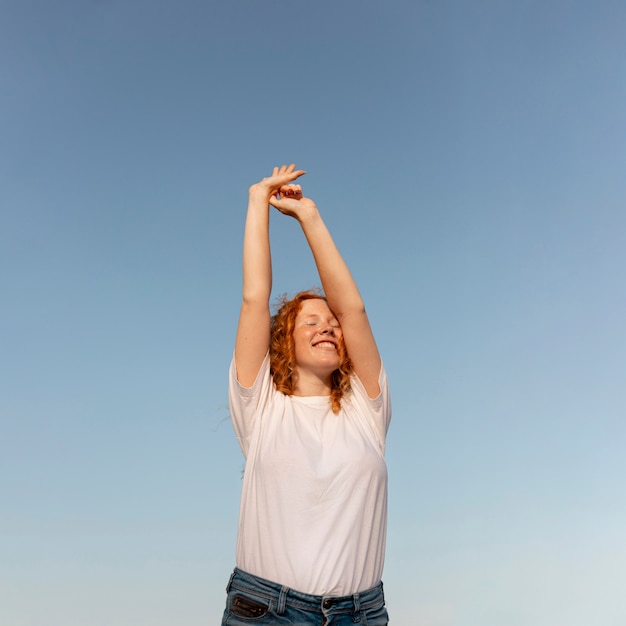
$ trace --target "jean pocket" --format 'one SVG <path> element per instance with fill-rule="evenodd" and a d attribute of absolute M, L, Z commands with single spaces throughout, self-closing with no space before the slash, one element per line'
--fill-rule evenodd
<path fill-rule="evenodd" d="M 365 618 L 363 626 L 387 626 L 389 622 L 389 616 L 383 601 L 380 605 L 365 611 Z"/>
<path fill-rule="evenodd" d="M 269 610 L 269 605 L 238 593 L 234 595 L 231 605 L 230 610 L 231 615 L 246 619 L 257 619 L 266 615 Z"/>

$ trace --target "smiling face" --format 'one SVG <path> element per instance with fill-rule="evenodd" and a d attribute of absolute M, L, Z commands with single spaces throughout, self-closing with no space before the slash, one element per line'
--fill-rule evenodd
<path fill-rule="evenodd" d="M 342 338 L 342 331 L 338 321 L 324 300 L 318 298 L 303 300 L 303 302 L 295 320 L 295 325 L 293 333 L 295 348 L 296 365 L 300 371 L 309 371 L 319 377 L 330 377 L 333 371 L 339 367 L 339 360 L 338 348 Z"/>

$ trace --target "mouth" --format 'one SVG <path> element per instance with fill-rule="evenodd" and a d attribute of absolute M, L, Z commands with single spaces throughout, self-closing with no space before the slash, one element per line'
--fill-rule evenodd
<path fill-rule="evenodd" d="M 326 349 L 333 350 L 337 350 L 337 345 L 334 343 L 330 341 L 324 340 L 313 344 L 313 347 L 316 348 Z"/>

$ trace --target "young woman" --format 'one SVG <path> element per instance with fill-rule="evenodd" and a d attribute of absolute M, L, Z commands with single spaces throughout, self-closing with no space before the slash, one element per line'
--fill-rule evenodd
<path fill-rule="evenodd" d="M 266 624 L 311 626 L 361 624 L 382 626 L 388 623 L 381 581 L 385 547 L 387 492 L 387 474 L 384 458 L 385 438 L 391 412 L 386 376 L 360 293 L 315 204 L 294 181 L 306 173 L 293 165 L 274 168 L 273 174 L 250 187 L 243 250 L 243 299 L 230 373 L 229 396 L 233 424 L 246 461 L 242 493 L 235 568 L 227 587 L 228 597 L 222 625 Z M 270 205 L 299 222 L 314 257 L 324 293 L 304 292 L 283 303 L 272 318 L 269 307 L 272 279 L 269 234 Z"/>

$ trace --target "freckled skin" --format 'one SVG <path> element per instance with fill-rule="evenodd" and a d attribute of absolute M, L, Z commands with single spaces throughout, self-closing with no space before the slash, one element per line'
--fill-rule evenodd
<path fill-rule="evenodd" d="M 329 379 L 333 371 L 339 367 L 339 359 L 337 346 L 342 339 L 342 331 L 338 321 L 323 299 L 311 299 L 304 301 L 295 321 L 294 336 L 296 362 L 301 380 L 313 377 L 323 380 Z"/>

